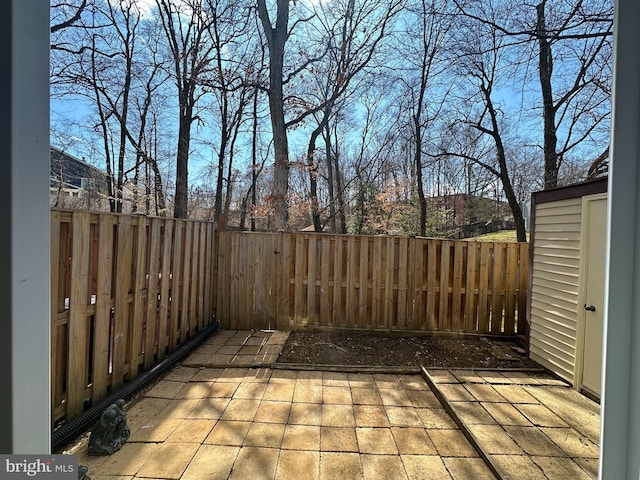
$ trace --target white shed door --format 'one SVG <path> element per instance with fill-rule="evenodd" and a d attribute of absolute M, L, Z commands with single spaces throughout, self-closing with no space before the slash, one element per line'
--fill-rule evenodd
<path fill-rule="evenodd" d="M 586 282 L 585 297 L 585 326 L 582 386 L 599 396 L 601 387 L 604 295 L 605 261 L 606 219 L 607 199 L 601 198 L 586 201 L 586 217 L 582 217 L 588 222 L 586 239 L 588 243 L 585 250 L 588 257 L 586 261 L 586 277 L 582 280 Z"/>

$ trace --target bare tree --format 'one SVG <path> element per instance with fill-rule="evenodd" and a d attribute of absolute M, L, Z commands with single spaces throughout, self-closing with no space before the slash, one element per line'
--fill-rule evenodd
<path fill-rule="evenodd" d="M 569 152 L 589 142 L 597 149 L 597 154 L 591 156 L 592 161 L 607 154 L 608 142 L 608 124 L 610 116 L 610 98 L 613 14 L 613 3 L 607 0 L 577 0 L 563 1 L 543 0 L 535 6 L 507 1 L 502 2 L 470 1 L 454 0 L 460 12 L 465 16 L 497 30 L 513 40 L 512 45 L 537 46 L 526 50 L 525 67 L 532 61 L 537 61 L 538 80 L 542 98 L 543 142 L 545 188 L 552 188 L 558 184 L 558 176 L 564 159 Z M 510 16 L 497 17 L 497 11 L 508 12 Z M 561 56 L 562 62 L 553 62 L 556 55 Z"/>
<path fill-rule="evenodd" d="M 188 213 L 188 165 L 189 161 L 192 123 L 198 119 L 195 109 L 199 100 L 204 93 L 201 87 L 201 78 L 209 70 L 213 46 L 208 35 L 208 29 L 212 19 L 208 18 L 203 7 L 203 0 L 156 0 L 159 15 L 167 41 L 173 67 L 173 76 L 176 84 L 179 110 L 178 121 L 178 134 L 176 160 L 176 174 L 174 212 L 174 218 L 186 218 Z"/>

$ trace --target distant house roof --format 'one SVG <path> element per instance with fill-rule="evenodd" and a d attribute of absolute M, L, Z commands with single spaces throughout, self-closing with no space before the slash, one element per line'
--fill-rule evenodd
<path fill-rule="evenodd" d="M 51 186 L 57 186 L 61 183 L 68 188 L 87 188 L 87 179 L 94 179 L 94 188 L 99 191 L 107 192 L 108 178 L 105 172 L 53 146 L 51 147 L 50 176 Z"/>

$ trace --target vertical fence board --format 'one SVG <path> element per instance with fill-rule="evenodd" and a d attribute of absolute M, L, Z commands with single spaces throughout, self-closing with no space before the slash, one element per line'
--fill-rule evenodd
<path fill-rule="evenodd" d="M 90 240 L 89 213 L 77 212 L 73 214 L 73 230 L 71 272 L 71 290 L 69 304 L 69 352 L 67 386 L 67 415 L 74 416 L 82 412 L 84 408 L 84 392 L 88 384 L 88 337 L 89 331 L 87 313 L 89 270 L 89 244 Z"/>
<path fill-rule="evenodd" d="M 506 274 L 505 295 L 505 301 L 504 306 L 505 310 L 504 321 L 504 333 L 508 335 L 513 335 L 515 324 L 516 301 L 517 283 L 518 279 L 517 275 L 518 271 L 518 244 L 507 244 Z"/>
<path fill-rule="evenodd" d="M 332 269 L 333 265 L 330 261 L 332 257 L 332 253 L 335 254 L 335 248 L 332 249 L 332 243 L 329 236 L 323 235 L 320 242 L 321 246 L 320 251 L 320 282 L 319 305 L 319 325 L 324 326 L 329 324 L 333 324 L 333 305 L 331 301 L 336 288 L 335 273 Z"/>
<path fill-rule="evenodd" d="M 141 216 L 133 220 L 136 224 L 137 238 L 135 246 L 135 267 L 133 316 L 136 321 L 134 322 L 131 334 L 130 351 L 129 355 L 130 361 L 129 375 L 131 379 L 137 377 L 139 368 L 138 367 L 143 347 L 143 336 L 144 320 L 146 317 L 147 296 L 145 292 L 146 288 L 147 241 L 148 239 L 146 226 L 147 220 Z M 124 267 L 118 261 L 119 269 Z"/>
<path fill-rule="evenodd" d="M 366 328 L 368 321 L 368 303 L 367 299 L 368 295 L 368 290 L 369 248 L 369 241 L 368 237 L 360 237 L 359 278 L 358 309 L 357 326 L 361 328 Z"/>
<path fill-rule="evenodd" d="M 358 281 L 357 270 L 358 260 L 356 246 L 356 238 L 350 235 L 347 239 L 346 252 L 345 257 L 347 261 L 347 278 L 345 290 L 346 294 L 346 310 L 347 314 L 346 323 L 347 327 L 352 327 L 357 324 L 356 311 L 357 313 L 358 299 L 356 286 Z"/>
<path fill-rule="evenodd" d="M 479 274 L 478 297 L 478 333 L 487 333 L 489 330 L 489 317 L 490 313 L 489 308 L 489 289 L 490 269 L 492 264 L 491 259 L 493 244 L 487 242 L 483 242 L 480 247 L 480 267 Z"/>
<path fill-rule="evenodd" d="M 160 249 L 161 221 L 158 217 L 151 220 L 149 227 L 150 230 L 149 235 L 150 239 L 149 246 L 149 268 L 146 277 L 146 302 L 147 302 L 145 331 L 144 340 L 144 358 L 143 362 L 144 368 L 146 371 L 154 362 L 158 314 L 158 289 L 159 271 Z"/>
<path fill-rule="evenodd" d="M 440 258 L 439 306 L 438 310 L 439 324 L 439 330 L 450 331 L 452 327 L 451 322 L 451 318 L 449 314 L 449 304 L 450 266 L 452 242 L 443 240 L 440 244 L 440 249 L 441 253 Z"/>
<path fill-rule="evenodd" d="M 315 308 L 317 308 L 316 301 L 317 275 L 318 277 L 317 266 L 317 236 L 313 235 L 314 236 L 305 236 L 308 243 L 307 282 L 306 316 L 308 324 L 319 325 L 319 318 Z"/>
<path fill-rule="evenodd" d="M 385 241 L 386 245 L 386 271 L 383 270 L 385 274 L 384 291 L 384 307 L 383 311 L 384 315 L 384 319 L 383 328 L 388 330 L 397 327 L 397 319 L 393 317 L 395 312 L 394 305 L 394 277 L 396 272 L 395 249 L 395 240 L 391 237 L 386 237 Z"/>
<path fill-rule="evenodd" d="M 190 222 L 185 222 L 185 227 L 184 254 L 182 260 L 182 265 L 180 282 L 181 286 L 181 314 L 180 337 L 180 344 L 183 344 L 188 339 L 191 326 L 190 296 L 191 276 L 193 237 L 193 224 Z"/>
<path fill-rule="evenodd" d="M 408 296 L 409 274 L 408 264 L 409 258 L 409 240 L 405 237 L 400 237 L 398 243 L 398 278 L 397 283 L 398 287 L 397 298 L 397 314 L 398 318 L 397 322 L 398 328 L 403 330 L 408 328 L 411 329 L 413 318 L 411 314 L 412 310 L 411 306 L 408 304 L 409 300 Z"/>
<path fill-rule="evenodd" d="M 169 347 L 170 350 L 176 349 L 180 341 L 181 319 L 181 295 L 180 284 L 182 279 L 181 272 L 184 238 L 184 234 L 183 227 L 184 221 L 176 219 L 174 227 L 173 243 L 172 247 L 171 286 L 171 310 L 170 314 Z"/>
<path fill-rule="evenodd" d="M 200 249 L 198 273 L 198 288 L 196 293 L 197 297 L 197 303 L 198 331 L 202 331 L 206 325 L 205 318 L 205 298 L 206 294 L 205 285 L 205 275 L 208 268 L 206 263 L 207 253 L 207 245 L 206 224 L 200 222 Z"/>
<path fill-rule="evenodd" d="M 517 328 L 517 333 L 520 335 L 525 335 L 527 331 L 526 322 L 526 312 L 527 296 L 529 277 L 529 245 L 526 243 L 519 243 L 519 270 L 518 305 Z"/>
<path fill-rule="evenodd" d="M 333 280 L 334 278 L 332 313 L 333 325 L 340 326 L 346 326 L 346 321 L 342 301 L 343 303 L 343 284 L 345 279 L 343 277 L 344 249 L 345 243 L 343 237 L 339 236 L 336 236 L 334 246 L 334 255 L 333 259 L 334 263 L 333 268 Z"/>
<path fill-rule="evenodd" d="M 190 281 L 189 288 L 189 321 L 188 338 L 191 338 L 196 333 L 198 324 L 197 300 L 198 288 L 198 264 L 200 249 L 199 238 L 200 224 L 196 222 L 190 224 L 193 229 L 191 240 L 192 244 L 191 257 L 191 268 L 189 277 Z"/>
<path fill-rule="evenodd" d="M 106 397 L 109 380 L 109 356 L 111 313 L 111 289 L 113 277 L 113 240 L 115 220 L 114 216 L 101 215 L 99 221 L 99 245 L 98 249 L 99 257 L 97 268 L 97 285 L 95 309 L 94 335 L 93 372 L 93 399 L 100 399 Z"/>
<path fill-rule="evenodd" d="M 167 219 L 163 221 L 164 231 L 162 246 L 162 256 L 160 274 L 160 283 L 158 323 L 158 340 L 157 357 L 158 361 L 162 361 L 165 357 L 168 343 L 168 334 L 167 329 L 169 321 L 170 307 L 170 302 L 169 298 L 171 274 L 171 257 L 173 238 L 173 220 Z"/>
<path fill-rule="evenodd" d="M 466 273 L 465 296 L 464 329 L 465 332 L 477 331 L 477 288 L 478 256 L 479 246 L 478 242 L 469 242 L 467 246 L 467 268 Z"/>
<path fill-rule="evenodd" d="M 503 327 L 504 283 L 505 272 L 504 269 L 505 251 L 506 244 L 502 243 L 494 243 L 493 270 L 491 277 L 491 284 L 492 282 L 491 293 L 492 300 L 490 329 L 491 333 L 500 333 Z"/>
<path fill-rule="evenodd" d="M 132 267 L 132 251 L 133 247 L 131 217 L 118 216 L 118 233 L 117 262 L 116 301 L 113 340 L 112 369 L 112 390 L 119 387 L 125 382 L 124 375 L 125 363 L 128 357 L 133 364 L 134 359 L 127 354 L 127 346 L 129 318 L 129 306 L 128 299 L 130 290 Z M 131 351 L 136 351 L 137 346 L 131 345 Z M 130 374 L 135 369 L 130 364 Z M 142 225 L 145 218 L 141 218 Z M 140 227 L 137 232 L 140 236 Z"/>
<path fill-rule="evenodd" d="M 427 261 L 426 275 L 427 279 L 426 283 L 427 287 L 426 292 L 426 326 L 422 327 L 432 331 L 439 330 L 439 319 L 436 312 L 437 278 L 438 271 L 437 252 L 438 241 L 434 240 L 429 240 L 424 244 L 427 251 L 426 257 Z"/>
<path fill-rule="evenodd" d="M 454 242 L 453 280 L 451 308 L 451 331 L 464 331 L 464 324 L 462 312 L 464 307 L 462 304 L 462 294 L 464 286 L 464 280 L 463 276 L 465 256 L 466 258 L 467 243 L 463 241 Z"/>

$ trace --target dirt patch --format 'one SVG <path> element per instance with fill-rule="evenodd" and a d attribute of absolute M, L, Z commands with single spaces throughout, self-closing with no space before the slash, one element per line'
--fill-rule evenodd
<path fill-rule="evenodd" d="M 485 369 L 490 368 L 540 368 L 540 365 L 526 357 L 523 350 L 513 341 L 500 341 L 483 337 L 452 338 L 440 336 L 396 337 L 376 335 L 369 333 L 337 332 L 291 332 L 277 363 L 326 365 L 440 367 Z"/>

